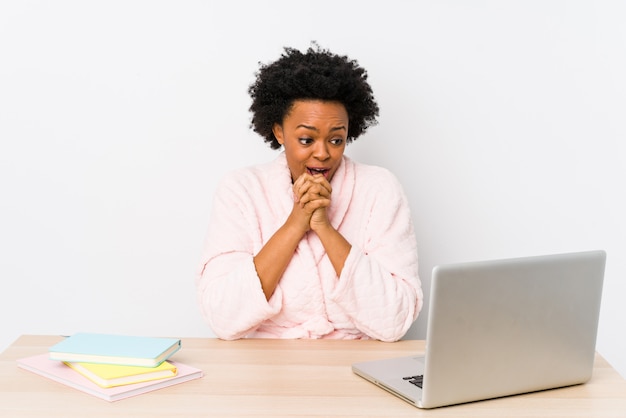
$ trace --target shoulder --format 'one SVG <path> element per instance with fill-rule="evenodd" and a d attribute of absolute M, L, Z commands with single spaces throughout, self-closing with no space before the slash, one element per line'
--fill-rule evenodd
<path fill-rule="evenodd" d="M 404 189 L 397 176 L 390 170 L 384 167 L 352 162 L 354 174 L 354 184 L 353 201 L 364 207 L 388 208 L 390 210 L 395 210 L 401 207 L 408 207 L 408 200 Z"/>
<path fill-rule="evenodd" d="M 388 190 L 395 191 L 403 189 L 396 175 L 390 170 L 384 167 L 360 163 L 349 159 L 347 159 L 348 163 L 352 166 L 355 174 L 355 180 L 357 187 L 361 187 L 374 188 L 382 190 Z"/>
<path fill-rule="evenodd" d="M 272 177 L 272 173 L 278 169 L 277 160 L 274 161 L 250 166 L 233 169 L 222 176 L 218 183 L 218 189 L 246 189 L 264 184 Z"/>
<path fill-rule="evenodd" d="M 231 170 L 225 174 L 223 176 L 220 180 L 220 184 L 226 185 L 235 184 L 233 185 L 240 184 L 243 182 L 257 181 L 261 180 L 265 171 L 264 168 L 267 164 L 260 164 L 256 165 L 238 168 Z"/>
<path fill-rule="evenodd" d="M 258 195 L 263 188 L 262 171 L 262 166 L 252 166 L 234 169 L 226 173 L 218 180 L 215 191 L 214 200 L 223 204 L 227 205 L 247 206 L 253 195 Z M 239 205 L 236 202 L 242 203 Z"/>

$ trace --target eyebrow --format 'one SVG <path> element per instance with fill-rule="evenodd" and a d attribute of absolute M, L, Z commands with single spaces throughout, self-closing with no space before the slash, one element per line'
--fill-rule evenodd
<path fill-rule="evenodd" d="M 315 127 L 302 124 L 301 124 L 296 127 L 297 128 L 303 128 L 319 132 L 319 131 L 320 130 Z M 345 126 L 342 125 L 337 127 L 331 128 L 331 132 L 342 130 L 346 130 Z"/>

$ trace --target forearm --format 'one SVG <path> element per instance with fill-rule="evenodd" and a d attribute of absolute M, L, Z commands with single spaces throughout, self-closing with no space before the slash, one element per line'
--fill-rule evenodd
<path fill-rule="evenodd" d="M 254 258 L 254 264 L 264 292 L 266 299 L 269 300 L 276 288 L 299 243 L 306 231 L 294 224 L 290 218 L 284 225 L 279 228 L 263 247 Z"/>
<path fill-rule="evenodd" d="M 338 277 L 340 277 L 345 264 L 345 262 L 351 250 L 351 244 L 335 229 L 329 224 L 316 228 L 315 231 L 326 251 L 326 253 Z"/>

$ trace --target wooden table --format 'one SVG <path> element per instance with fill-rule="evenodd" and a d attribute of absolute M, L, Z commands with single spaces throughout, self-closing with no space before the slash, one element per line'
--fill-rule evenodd
<path fill-rule="evenodd" d="M 314 416 L 335 417 L 519 417 L 626 417 L 626 382 L 600 355 L 596 357 L 593 379 L 587 384 L 536 393 L 429 410 L 420 410 L 353 374 L 350 367 L 352 362 L 424 353 L 424 341 L 409 340 L 392 343 L 372 341 L 302 340 L 253 340 L 223 341 L 215 339 L 193 338 L 182 339 L 182 348 L 172 359 L 203 369 L 205 374 L 203 378 L 120 401 L 110 403 L 19 368 L 15 365 L 17 359 L 47 352 L 48 347 L 62 339 L 55 336 L 22 336 L 0 355 L 0 417 L 79 417 L 83 418 L 112 417 L 301 417 Z"/>

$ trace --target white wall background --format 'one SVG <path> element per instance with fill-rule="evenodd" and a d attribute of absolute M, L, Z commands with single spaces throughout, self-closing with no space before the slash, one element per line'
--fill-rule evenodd
<path fill-rule="evenodd" d="M 615 1 L 526 0 L 514 1 L 202 1 L 8 1 L 0 2 L 0 279 L 3 286 L 0 307 L 0 349 L 24 333 L 69 334 L 80 330 L 183 336 L 212 336 L 196 307 L 194 278 L 216 180 L 229 169 L 272 159 L 275 154 L 249 128 L 247 89 L 259 62 L 277 59 L 284 45 L 306 48 L 311 40 L 355 58 L 367 69 L 381 108 L 380 124 L 348 148 L 347 154 L 360 161 L 386 166 L 399 176 L 409 195 L 419 241 L 422 280 L 428 293 L 431 267 L 439 263 L 603 248 L 608 254 L 598 350 L 626 377 L 626 339 L 623 332 L 626 261 L 626 203 L 624 197 L 626 165 L 626 3 Z M 407 337 L 425 338 L 426 309 Z"/>

